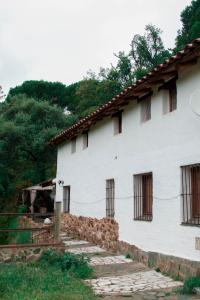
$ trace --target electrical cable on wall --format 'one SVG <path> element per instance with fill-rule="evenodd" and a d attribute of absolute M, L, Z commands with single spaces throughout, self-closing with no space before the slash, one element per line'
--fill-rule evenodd
<path fill-rule="evenodd" d="M 181 197 L 181 194 L 179 194 L 177 195 L 172 197 L 164 198 L 159 197 L 155 196 L 153 196 L 153 199 L 161 201 L 166 201 L 179 199 L 177 198 Z M 94 204 L 99 203 L 105 201 L 106 201 L 106 197 L 95 201 L 87 202 L 73 201 L 72 199 L 72 203 L 79 204 Z M 115 199 L 134 199 L 134 195 L 130 195 L 130 196 L 119 197 L 115 197 Z"/>

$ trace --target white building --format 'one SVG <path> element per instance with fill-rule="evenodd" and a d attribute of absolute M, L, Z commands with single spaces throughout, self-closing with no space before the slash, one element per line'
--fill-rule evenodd
<path fill-rule="evenodd" d="M 72 214 L 100 218 L 107 216 L 114 217 L 119 225 L 120 239 L 134 245 L 146 251 L 152 251 L 200 261 L 200 252 L 195 245 L 196 238 L 200 237 L 200 117 L 192 111 L 197 108 L 200 92 L 200 39 L 197 39 L 182 51 L 168 60 L 132 86 L 93 113 L 53 139 L 50 143 L 58 145 L 57 174 L 57 201 L 63 201 L 63 210 Z"/>

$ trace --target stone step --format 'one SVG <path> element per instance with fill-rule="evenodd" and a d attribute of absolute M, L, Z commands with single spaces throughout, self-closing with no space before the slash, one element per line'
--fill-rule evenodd
<path fill-rule="evenodd" d="M 82 240 L 76 240 L 70 239 L 72 240 L 63 240 L 63 244 L 66 246 L 76 246 L 85 245 L 89 245 L 89 242 Z"/>
<path fill-rule="evenodd" d="M 88 247 L 89 246 L 87 246 L 75 248 L 70 248 L 66 249 L 66 252 L 70 252 L 76 254 L 89 254 L 104 253 L 107 251 L 97 246 L 92 245 Z"/>
<path fill-rule="evenodd" d="M 99 265 L 93 266 L 94 270 L 94 274 L 95 278 L 105 277 L 120 276 L 127 275 L 144 271 L 148 271 L 149 269 L 141 263 L 131 262 L 127 263 L 118 264 L 106 265 Z"/>
<path fill-rule="evenodd" d="M 127 263 L 131 263 L 134 261 L 131 259 L 129 259 L 122 255 L 114 256 L 115 255 L 111 256 L 103 257 L 95 256 L 91 257 L 90 261 L 90 265 L 93 266 L 103 265 L 120 264 Z"/>
<path fill-rule="evenodd" d="M 126 275 L 119 276 L 101 277 L 97 279 L 85 280 L 93 289 L 96 294 L 101 295 L 124 294 L 128 294 L 140 291 L 145 291 L 158 290 L 178 287 L 182 285 L 182 283 L 177 281 L 173 281 L 172 279 L 157 272 L 152 270 L 146 271 L 134 273 Z"/>

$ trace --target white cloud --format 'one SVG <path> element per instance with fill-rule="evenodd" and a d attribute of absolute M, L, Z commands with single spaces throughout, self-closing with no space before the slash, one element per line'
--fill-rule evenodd
<path fill-rule="evenodd" d="M 86 73 L 89 68 L 98 71 L 100 66 L 106 66 L 115 61 L 113 54 L 121 50 L 128 50 L 133 35 L 137 33 L 143 33 L 146 24 L 151 23 L 159 27 L 164 31 L 163 36 L 166 47 L 173 47 L 176 34 L 181 25 L 180 20 L 180 13 L 186 5 L 190 4 L 189 0 L 174 1 L 174 0 L 163 1 L 155 0 L 148 1 L 144 0 L 72 0 L 8 0 L 6 1 L 1 1 L 0 38 L 1 45 L 0 52 L 0 82 L 6 90 L 10 87 L 29 79 L 41 79 L 53 81 L 61 81 L 67 84 L 80 80 Z"/>

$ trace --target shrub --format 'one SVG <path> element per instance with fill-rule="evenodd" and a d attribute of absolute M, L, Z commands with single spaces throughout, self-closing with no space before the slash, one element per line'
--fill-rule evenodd
<path fill-rule="evenodd" d="M 194 292 L 194 288 L 196 288 L 200 287 L 200 278 L 198 275 L 197 277 L 193 277 L 185 280 L 184 284 L 180 291 L 181 293 L 186 294 L 192 294 Z"/>
<path fill-rule="evenodd" d="M 77 277 L 83 279 L 91 277 L 93 271 L 91 267 L 89 266 L 88 262 L 89 260 L 87 256 L 81 254 L 79 255 L 67 252 L 63 253 L 53 250 L 48 250 L 43 252 L 38 262 L 41 265 L 45 267 L 51 266 L 56 268 L 60 268 L 63 272 L 68 272 L 73 274 Z"/>

